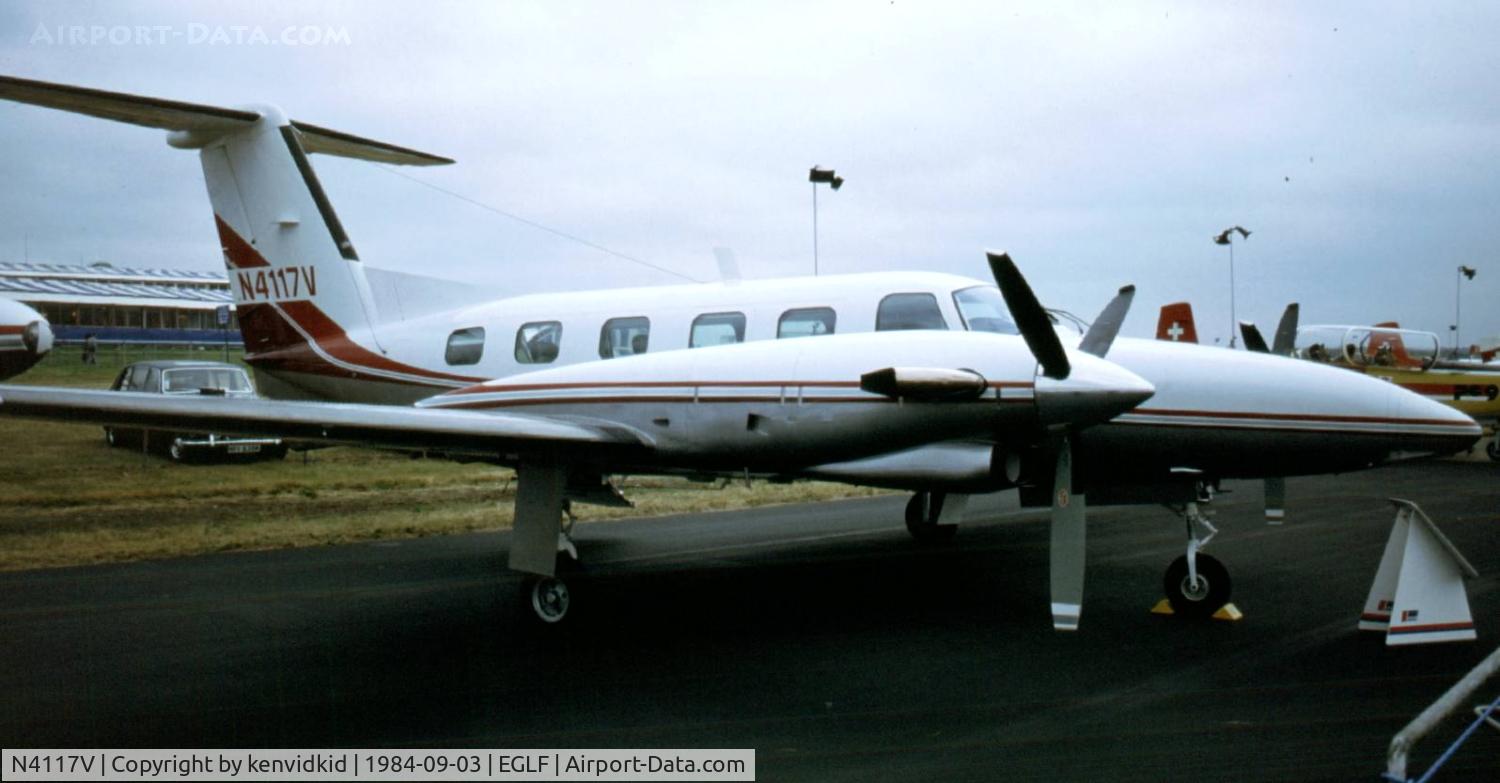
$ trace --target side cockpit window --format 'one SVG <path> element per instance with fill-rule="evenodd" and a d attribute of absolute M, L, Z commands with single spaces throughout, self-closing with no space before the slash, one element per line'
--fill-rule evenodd
<path fill-rule="evenodd" d="M 1008 315 L 1008 309 L 997 287 L 981 285 L 955 291 L 953 297 L 961 318 L 968 330 L 1006 334 L 1020 334 L 1018 329 Z"/>
<path fill-rule="evenodd" d="M 517 330 L 514 353 L 515 360 L 522 364 L 544 364 L 554 362 L 559 354 L 562 326 L 559 321 L 546 321 L 525 323 Z"/>
<path fill-rule="evenodd" d="M 929 293 L 897 293 L 884 297 L 878 306 L 876 324 L 876 331 L 919 330 L 946 330 L 948 327 L 939 307 L 935 296 Z"/>
<path fill-rule="evenodd" d="M 454 331 L 448 338 L 445 354 L 445 361 L 450 365 L 456 366 L 477 364 L 483 356 L 485 333 L 484 327 L 472 327 Z"/>

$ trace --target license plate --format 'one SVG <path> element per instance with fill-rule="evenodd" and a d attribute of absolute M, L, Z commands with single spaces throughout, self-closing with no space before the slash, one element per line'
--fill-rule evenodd
<path fill-rule="evenodd" d="M 257 444 L 232 444 L 227 446 L 227 453 L 232 454 L 246 454 L 257 453 L 261 450 L 261 446 Z"/>

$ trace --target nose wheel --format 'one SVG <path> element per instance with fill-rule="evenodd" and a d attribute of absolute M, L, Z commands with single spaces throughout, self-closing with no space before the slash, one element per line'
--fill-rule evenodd
<path fill-rule="evenodd" d="M 1231 581 L 1227 570 L 1222 563 L 1210 555 L 1197 553 L 1195 559 L 1195 574 L 1190 573 L 1188 558 L 1184 555 L 1178 557 L 1168 566 L 1163 579 L 1163 589 L 1175 615 L 1188 619 L 1201 619 L 1208 618 L 1230 601 Z"/>
<path fill-rule="evenodd" d="M 1230 603 L 1232 585 L 1227 568 L 1217 559 L 1200 551 L 1218 532 L 1209 519 L 1211 511 L 1204 507 L 1212 498 L 1213 493 L 1208 487 L 1199 485 L 1199 499 L 1173 508 L 1184 520 L 1188 539 L 1186 553 L 1178 557 L 1168 566 L 1163 578 L 1163 589 L 1173 614 L 1186 619 L 1204 619 L 1210 617 Z"/>

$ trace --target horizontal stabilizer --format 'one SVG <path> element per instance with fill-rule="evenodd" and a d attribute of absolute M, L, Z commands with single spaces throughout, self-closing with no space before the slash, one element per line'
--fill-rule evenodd
<path fill-rule="evenodd" d="M 250 110 L 226 108 L 5 76 L 0 76 L 0 99 L 8 100 L 153 128 L 194 134 L 202 143 L 211 140 L 215 134 L 229 133 L 253 124 L 261 118 L 261 113 Z M 293 120 L 289 123 L 297 130 L 306 151 L 394 164 L 415 165 L 437 165 L 454 163 L 451 159 L 352 135 Z"/>
<path fill-rule="evenodd" d="M 0 76 L 0 98 L 34 105 L 165 130 L 194 131 L 231 130 L 254 123 L 260 116 L 257 112 L 196 104 L 4 76 Z"/>

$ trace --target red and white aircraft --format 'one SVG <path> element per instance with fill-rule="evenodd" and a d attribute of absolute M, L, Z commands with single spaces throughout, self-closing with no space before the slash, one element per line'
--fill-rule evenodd
<path fill-rule="evenodd" d="M 1197 509 L 1207 487 L 1222 478 L 1331 473 L 1367 467 L 1400 453 L 1461 451 L 1480 434 L 1470 418 L 1386 384 L 1302 361 L 1115 337 L 1134 290 L 1127 287 L 1070 349 L 1006 256 L 989 256 L 995 282 L 930 273 L 889 273 L 534 295 L 477 303 L 466 286 L 370 269 L 361 261 L 312 168 L 309 152 L 412 165 L 449 164 L 446 158 L 289 120 L 274 108 L 226 109 L 0 76 L 0 98 L 165 129 L 172 147 L 198 149 L 252 367 L 268 400 L 158 399 L 119 393 L 0 386 L 0 414 L 256 434 L 435 451 L 515 466 L 519 479 L 510 567 L 532 575 L 527 596 L 538 618 L 556 622 L 568 611 L 568 590 L 555 575 L 559 551 L 573 548 L 561 521 L 567 501 L 619 502 L 606 477 L 623 472 L 828 479 L 915 491 L 906 520 L 919 539 L 951 536 L 969 493 L 1019 488 L 1024 503 L 1052 507 L 1052 602 L 1055 627 L 1076 629 L 1082 604 L 1086 492 L 1091 501 L 1172 503 L 1191 521 L 1187 551 L 1167 571 L 1168 594 L 1182 613 L 1211 613 L 1229 598 L 1225 568 L 1198 550 L 1213 530 Z"/>
<path fill-rule="evenodd" d="M 53 334 L 46 318 L 22 303 L 0 297 L 0 380 L 8 379 L 32 367 L 51 350 L 53 343 Z"/>

